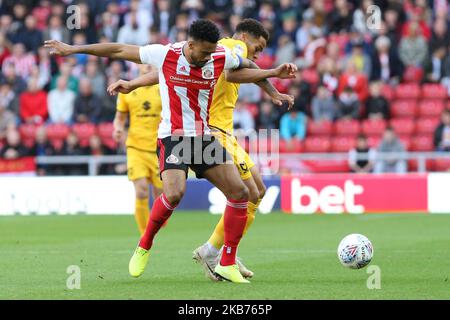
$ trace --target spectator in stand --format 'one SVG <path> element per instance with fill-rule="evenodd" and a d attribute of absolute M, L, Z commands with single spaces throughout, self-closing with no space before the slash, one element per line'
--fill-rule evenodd
<path fill-rule="evenodd" d="M 406 67 L 423 67 L 424 62 L 425 63 L 428 52 L 427 45 L 425 38 L 419 33 L 419 25 L 416 23 L 411 23 L 409 29 L 409 34 L 400 41 L 399 50 L 399 55 L 402 62 Z"/>
<path fill-rule="evenodd" d="M 321 62 L 318 66 L 319 75 L 321 84 L 327 88 L 330 92 L 334 94 L 337 92 L 339 83 L 339 73 L 336 62 L 330 58 L 326 57 Z"/>
<path fill-rule="evenodd" d="M 141 46 L 142 45 L 148 44 L 149 40 L 149 31 L 146 26 L 140 25 L 138 23 L 137 16 L 137 12 L 130 12 L 130 20 L 129 24 L 126 24 L 119 29 L 117 41 L 120 43 L 132 44 Z"/>
<path fill-rule="evenodd" d="M 7 83 L 9 84 L 16 95 L 19 95 L 25 91 L 27 87 L 26 83 L 22 77 L 16 74 L 15 67 L 16 66 L 12 63 L 8 63 L 3 65 L 2 72 L 2 83 Z"/>
<path fill-rule="evenodd" d="M 95 134 L 90 137 L 89 142 L 89 146 L 87 147 L 87 151 L 86 151 L 88 155 L 97 156 L 111 155 L 114 154 L 114 150 L 113 150 L 102 144 L 100 137 Z M 114 173 L 114 169 L 115 165 L 113 164 L 103 164 L 98 166 L 98 173 L 101 175 L 111 174 Z"/>
<path fill-rule="evenodd" d="M 17 32 L 14 42 L 20 42 L 24 44 L 27 51 L 32 51 L 37 54 L 37 49 L 42 46 L 43 39 L 41 31 L 37 29 L 37 21 L 35 17 L 31 15 L 27 15 L 24 26 Z"/>
<path fill-rule="evenodd" d="M 90 80 L 92 85 L 93 93 L 97 95 L 98 97 L 103 98 L 106 94 L 105 95 L 106 90 L 106 86 L 105 82 L 106 82 L 104 74 L 100 72 L 97 60 L 96 58 L 95 60 L 89 61 L 86 66 L 86 77 Z"/>
<path fill-rule="evenodd" d="M 348 61 L 345 72 L 340 75 L 339 81 L 339 85 L 337 91 L 338 98 L 341 94 L 346 88 L 351 88 L 356 94 L 360 102 L 364 102 L 368 95 L 368 84 L 367 77 L 362 73 L 358 72 L 356 65 L 353 61 Z"/>
<path fill-rule="evenodd" d="M 278 45 L 275 56 L 275 65 L 280 65 L 284 63 L 288 63 L 294 61 L 295 57 L 295 43 L 292 41 L 290 36 L 286 34 L 282 34 L 278 39 Z"/>
<path fill-rule="evenodd" d="M 390 108 L 389 103 L 386 98 L 381 95 L 382 86 L 382 82 L 372 82 L 370 85 L 370 95 L 366 102 L 366 114 L 368 119 L 385 119 L 385 120 L 390 118 Z"/>
<path fill-rule="evenodd" d="M 23 121 L 27 123 L 38 124 L 42 124 L 48 119 L 47 93 L 38 87 L 38 79 L 34 78 L 30 78 L 28 85 L 28 90 L 20 95 L 19 102 L 19 110 L 20 116 Z"/>
<path fill-rule="evenodd" d="M 154 19 L 154 25 L 159 32 L 165 37 L 167 37 L 169 33 L 170 27 L 173 25 L 175 16 L 171 10 L 171 3 L 167 0 L 160 0 L 156 3 L 158 10 L 154 12 L 153 21 Z"/>
<path fill-rule="evenodd" d="M 258 103 L 261 99 L 261 90 L 257 85 L 249 83 L 243 83 L 240 85 L 239 92 L 239 100 L 243 101 L 247 103 L 254 103 L 254 104 Z"/>
<path fill-rule="evenodd" d="M 47 92 L 50 84 L 52 62 L 50 58 L 49 51 L 42 47 L 38 48 L 38 62 L 37 67 L 33 68 L 31 76 L 38 78 L 38 84 L 39 88 L 44 88 Z"/>
<path fill-rule="evenodd" d="M 372 0 L 363 0 L 361 1 L 360 2 L 360 7 L 356 9 L 353 13 L 353 28 L 358 32 L 361 34 L 365 34 L 363 35 L 370 33 L 371 31 L 368 27 L 368 22 L 373 11 L 369 10 L 369 7 L 375 4 Z"/>
<path fill-rule="evenodd" d="M 0 101 L 0 141 L 1 141 L 5 138 L 7 130 L 11 127 L 15 127 L 17 122 L 17 119 L 14 113 L 7 109 L 7 107 L 5 106 L 1 100 Z"/>
<path fill-rule="evenodd" d="M 347 0 L 335 0 L 335 8 L 328 15 L 327 22 L 328 20 L 328 32 L 333 33 L 338 33 L 344 31 L 349 31 L 351 26 L 353 22 L 353 17 L 352 12 L 350 8 L 350 5 Z"/>
<path fill-rule="evenodd" d="M 74 122 L 80 123 L 84 123 L 88 122 L 97 123 L 99 122 L 102 107 L 102 103 L 100 98 L 93 93 L 91 81 L 87 78 L 81 78 L 79 84 L 79 93 L 75 100 L 74 105 Z"/>
<path fill-rule="evenodd" d="M 343 92 L 339 95 L 337 105 L 337 118 L 340 119 L 350 120 L 351 119 L 359 119 L 361 106 L 358 97 L 351 87 L 346 87 Z"/>
<path fill-rule="evenodd" d="M 0 65 L 3 65 L 4 60 L 9 56 L 10 56 L 10 52 L 8 47 L 9 45 L 9 44 L 4 33 L 0 31 Z"/>
<path fill-rule="evenodd" d="M 450 44 L 450 34 L 448 31 L 448 25 L 446 19 L 438 19 L 434 21 L 432 35 L 429 44 L 429 52 L 433 52 L 437 49 L 443 47 L 447 48 Z"/>
<path fill-rule="evenodd" d="M 450 96 L 450 54 L 448 54 L 447 55 L 444 60 L 443 65 L 444 63 L 443 70 L 443 77 L 441 83 L 444 87 L 446 87 L 448 92 L 448 96 Z M 447 52 L 449 52 L 450 53 L 450 45 Z"/>
<path fill-rule="evenodd" d="M 55 89 L 57 86 L 57 82 L 60 76 L 67 78 L 67 88 L 72 91 L 77 95 L 78 91 L 79 80 L 72 74 L 73 68 L 72 64 L 68 61 L 64 61 L 66 62 L 61 63 L 59 67 L 59 73 L 55 76 L 53 76 L 50 85 L 50 89 Z"/>
<path fill-rule="evenodd" d="M 437 152 L 438 151 L 450 151 L 450 109 L 445 109 L 442 114 L 441 117 L 441 122 L 435 130 L 434 135 L 434 146 Z"/>
<path fill-rule="evenodd" d="M 355 66 L 358 73 L 362 73 L 368 78 L 369 78 L 371 70 L 371 61 L 370 57 L 366 54 L 364 53 L 363 48 L 363 43 L 359 41 L 352 43 L 352 48 L 350 54 L 346 55 L 344 64 L 346 65 L 349 63 L 353 63 Z"/>
<path fill-rule="evenodd" d="M 56 15 L 52 15 L 49 20 L 47 28 L 43 30 L 43 39 L 44 41 L 54 39 L 52 40 L 57 40 L 65 43 L 69 43 L 71 38 L 69 30 L 63 25 L 63 22 L 61 17 Z"/>
<path fill-rule="evenodd" d="M 237 100 L 235 108 L 234 111 L 234 115 L 233 119 L 234 123 L 234 129 L 239 129 L 245 132 L 248 132 L 255 129 L 255 123 L 253 115 L 251 113 L 246 106 L 246 104 L 241 101 Z"/>
<path fill-rule="evenodd" d="M 10 111 L 17 115 L 19 112 L 19 105 L 18 98 L 8 82 L 1 82 L 0 85 L 0 103 L 3 107 L 9 111 Z"/>
<path fill-rule="evenodd" d="M 296 109 L 292 109 L 292 110 L 286 113 L 281 117 L 280 124 L 280 134 L 281 138 L 289 142 L 293 139 L 297 139 L 302 140 L 306 137 L 307 120 L 307 116 L 302 112 L 297 111 Z"/>
<path fill-rule="evenodd" d="M 368 173 L 372 172 L 374 166 L 375 160 L 375 150 L 369 147 L 367 137 L 363 134 L 359 134 L 356 140 L 356 146 L 349 151 L 349 165 L 351 172 L 358 173 Z"/>
<path fill-rule="evenodd" d="M 100 118 L 100 122 L 112 122 L 114 119 L 116 112 L 117 100 L 117 96 L 112 96 L 108 94 L 104 94 L 102 100 L 102 106 Z M 118 80 L 116 79 L 112 77 L 111 76 L 108 80 L 108 85 L 110 85 Z"/>
<path fill-rule="evenodd" d="M 279 119 L 280 119 L 279 109 L 275 108 L 273 104 L 270 100 L 264 99 L 260 104 L 260 109 L 257 120 L 257 125 L 258 129 L 265 129 L 269 130 L 278 128 Z"/>
<path fill-rule="evenodd" d="M 3 63 L 2 68 L 3 69 L 9 64 L 13 64 L 17 75 L 25 79 L 27 79 L 31 73 L 32 69 L 36 64 L 35 57 L 31 53 L 27 53 L 25 47 L 23 43 L 17 43 L 13 45 L 12 55 L 6 58 Z"/>
<path fill-rule="evenodd" d="M 13 127 L 7 130 L 5 139 L 6 141 L 5 145 L 0 149 L 0 158 L 6 159 L 8 160 L 12 160 L 28 156 L 30 151 L 25 147 L 21 141 L 21 138 L 18 130 Z"/>
<path fill-rule="evenodd" d="M 398 155 L 394 155 L 394 153 L 404 154 L 406 150 L 404 146 L 401 142 L 392 128 L 388 127 L 384 132 L 382 140 L 377 149 L 377 153 L 383 153 L 386 158 L 382 159 L 377 159 L 375 163 L 374 172 L 377 173 L 407 173 L 407 162 L 403 157 Z"/>
<path fill-rule="evenodd" d="M 180 13 L 176 15 L 175 23 L 176 24 L 171 27 L 168 35 L 168 39 L 170 43 L 172 43 L 176 42 L 177 34 L 181 31 L 187 31 L 187 27 L 189 24 L 188 20 L 188 16 L 185 11 Z"/>
<path fill-rule="evenodd" d="M 59 155 L 72 156 L 78 156 L 86 154 L 86 150 L 80 147 L 79 142 L 79 138 L 75 133 L 71 131 L 66 138 L 63 145 L 62 149 L 58 153 Z M 64 175 L 87 175 L 87 169 L 85 165 L 65 165 L 56 169 Z"/>
<path fill-rule="evenodd" d="M 44 30 L 51 14 L 51 8 L 52 4 L 50 0 L 40 0 L 38 6 L 36 7 L 32 10 L 32 14 L 36 19 L 37 29 L 40 30 Z"/>
<path fill-rule="evenodd" d="M 125 14 L 124 18 L 125 24 L 132 25 L 133 15 L 135 16 L 136 22 L 141 28 L 148 30 L 152 26 L 153 22 L 152 11 L 153 5 L 153 1 L 144 0 L 129 0 L 129 12 Z M 148 7 L 145 3 L 150 1 L 150 5 Z"/>
<path fill-rule="evenodd" d="M 333 96 L 329 90 L 327 90 L 325 86 L 322 85 L 317 88 L 317 95 L 313 98 L 312 103 L 312 113 L 314 121 L 321 121 L 325 120 L 329 121 L 333 121 L 336 119 L 337 115 L 336 103 Z"/>
<path fill-rule="evenodd" d="M 98 35 L 99 39 L 103 37 L 107 38 L 109 42 L 117 42 L 118 32 L 119 32 L 118 27 L 114 22 L 113 17 L 113 15 L 109 12 L 107 11 L 102 14 L 101 19 L 101 28 L 99 31 Z"/>
<path fill-rule="evenodd" d="M 372 66 L 370 76 L 371 81 L 380 80 L 387 83 L 397 84 L 400 80 L 403 70 L 403 65 L 398 56 L 396 49 L 391 47 L 391 40 L 386 36 L 381 36 L 376 39 L 375 44 L 375 50 L 371 60 L 372 62 Z"/>
<path fill-rule="evenodd" d="M 55 155 L 55 151 L 53 147 L 50 143 L 47 138 L 46 130 L 44 126 L 41 126 L 37 129 L 36 134 L 35 143 L 29 151 L 30 156 L 48 156 Z M 44 176 L 49 173 L 50 169 L 49 165 L 43 165 L 37 164 L 37 174 L 40 176 Z"/>
<path fill-rule="evenodd" d="M 445 74 L 445 61 L 447 54 L 447 47 L 437 47 L 432 53 L 430 57 L 427 60 L 425 67 L 425 81 L 432 83 L 440 83 Z"/>
<path fill-rule="evenodd" d="M 67 84 L 67 78 L 63 76 L 58 77 L 57 83 L 57 87 L 49 92 L 48 97 L 49 120 L 53 123 L 60 123 L 71 124 L 73 116 L 74 108 L 74 103 L 76 96 L 74 92 L 68 89 Z"/>

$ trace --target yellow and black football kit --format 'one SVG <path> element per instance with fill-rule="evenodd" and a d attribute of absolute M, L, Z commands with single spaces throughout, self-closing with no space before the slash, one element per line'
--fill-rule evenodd
<path fill-rule="evenodd" d="M 158 128 L 160 121 L 162 105 L 159 90 L 159 85 L 140 87 L 128 94 L 119 94 L 117 102 L 117 111 L 129 114 L 129 126 L 128 135 L 126 143 L 127 149 L 127 158 L 128 178 L 132 181 L 142 178 L 146 178 L 156 187 L 162 189 L 162 183 L 159 174 L 158 158 L 156 152 L 157 136 Z"/>
<path fill-rule="evenodd" d="M 238 169 L 242 179 L 245 180 L 251 177 L 250 169 L 255 165 L 248 154 L 238 143 L 233 134 L 233 112 L 238 98 L 239 84 L 226 81 L 224 73 L 219 79 L 215 87 L 212 103 L 210 109 L 209 126 L 213 129 L 217 129 L 213 133 L 232 157 L 234 162 Z M 227 47 L 235 54 L 247 59 L 247 45 L 242 41 L 230 38 L 224 38 L 219 41 L 220 44 Z"/>

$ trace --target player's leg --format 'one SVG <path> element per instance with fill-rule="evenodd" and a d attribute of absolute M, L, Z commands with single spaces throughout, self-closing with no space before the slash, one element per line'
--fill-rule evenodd
<path fill-rule="evenodd" d="M 135 193 L 135 210 L 134 214 L 140 235 L 142 235 L 147 225 L 149 213 L 149 190 L 148 185 L 149 171 L 147 167 L 147 155 L 145 152 L 137 150 L 133 148 L 127 148 L 127 172 L 129 180 L 133 182 Z"/>
<path fill-rule="evenodd" d="M 244 283 L 248 283 L 240 273 L 236 261 L 236 257 L 237 249 L 245 227 L 247 218 L 248 189 L 241 179 L 239 173 L 234 164 L 222 164 L 214 167 L 210 168 L 203 173 L 203 176 L 223 192 L 227 199 L 227 203 L 224 215 L 224 243 L 223 252 L 219 263 L 215 268 L 214 272 L 224 279 L 234 282 Z"/>
<path fill-rule="evenodd" d="M 141 237 L 145 230 L 146 226 L 148 222 L 149 212 L 149 190 L 147 178 L 140 178 L 133 181 L 135 192 L 135 218 Z"/>
<path fill-rule="evenodd" d="M 129 271 L 132 276 L 137 277 L 143 273 L 149 257 L 149 251 L 152 246 L 154 238 L 160 229 L 169 218 L 178 204 L 181 200 L 184 194 L 186 186 L 186 180 L 188 167 L 181 161 L 171 162 L 172 149 L 179 143 L 171 140 L 171 136 L 158 141 L 158 145 L 160 164 L 161 177 L 163 186 L 163 193 L 154 201 L 149 220 L 145 231 L 129 263 Z"/>

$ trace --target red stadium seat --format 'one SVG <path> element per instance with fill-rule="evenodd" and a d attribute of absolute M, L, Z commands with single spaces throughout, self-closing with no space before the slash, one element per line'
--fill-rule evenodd
<path fill-rule="evenodd" d="M 403 75 L 403 81 L 407 83 L 420 83 L 423 78 L 424 72 L 423 68 L 419 67 L 412 66 L 408 66 L 404 72 Z"/>
<path fill-rule="evenodd" d="M 408 169 L 411 173 L 412 172 L 418 171 L 418 164 L 417 160 L 413 159 L 412 159 L 408 161 Z M 425 163 L 426 171 L 432 171 L 434 168 L 434 161 L 431 159 L 427 159 Z"/>
<path fill-rule="evenodd" d="M 434 147 L 433 143 L 433 139 L 431 135 L 422 135 L 418 136 L 414 136 L 412 139 L 411 144 L 411 151 L 433 151 Z"/>
<path fill-rule="evenodd" d="M 304 152 L 319 153 L 329 152 L 331 145 L 330 139 L 323 137 L 308 137 L 304 142 Z"/>
<path fill-rule="evenodd" d="M 103 145 L 104 145 L 109 148 L 113 150 L 115 150 L 117 147 L 117 142 L 111 137 L 109 138 L 103 138 L 102 141 Z"/>
<path fill-rule="evenodd" d="M 413 118 L 416 116 L 417 112 L 417 102 L 414 100 L 407 99 L 409 100 L 397 100 L 392 103 L 391 108 L 391 113 L 394 118 Z"/>
<path fill-rule="evenodd" d="M 111 138 L 114 130 L 114 127 L 112 123 L 106 122 L 104 123 L 102 123 L 97 126 L 97 131 L 100 137 L 103 139 Z"/>
<path fill-rule="evenodd" d="M 46 131 L 48 139 L 51 140 L 55 139 L 64 140 L 68 135 L 70 131 L 70 127 L 65 124 L 50 124 L 46 126 Z"/>
<path fill-rule="evenodd" d="M 426 100 L 422 100 L 419 104 L 419 116 L 424 117 L 439 117 L 444 109 L 445 105 L 443 100 L 438 100 L 434 99 L 430 100 Z"/>
<path fill-rule="evenodd" d="M 412 135 L 414 132 L 415 128 L 415 124 L 414 120 L 407 118 L 395 118 L 390 121 L 390 125 L 398 135 Z"/>
<path fill-rule="evenodd" d="M 22 141 L 25 146 L 29 147 L 33 146 L 34 142 L 35 142 L 36 132 L 38 128 L 39 127 L 33 124 L 23 124 L 19 126 L 19 131 Z"/>
<path fill-rule="evenodd" d="M 289 146 L 286 140 L 282 139 L 280 139 L 280 143 L 279 147 L 280 153 L 299 153 L 302 151 L 303 147 L 303 143 L 301 140 L 297 139 L 292 139 Z"/>
<path fill-rule="evenodd" d="M 46 126 L 46 131 L 48 139 L 51 144 L 56 150 L 60 150 L 63 147 L 64 141 L 68 135 L 70 131 L 70 128 L 65 124 L 50 124 Z"/>
<path fill-rule="evenodd" d="M 342 137 L 338 137 L 332 138 L 331 143 L 331 151 L 334 152 L 347 152 L 355 146 L 355 140 L 353 137 L 349 137 L 341 136 Z"/>
<path fill-rule="evenodd" d="M 379 135 L 375 136 L 370 136 L 367 138 L 368 144 L 371 148 L 377 148 L 380 143 L 381 139 L 381 136 L 377 136 Z"/>
<path fill-rule="evenodd" d="M 389 101 L 392 101 L 394 98 L 395 94 L 393 88 L 389 85 L 385 84 L 382 86 L 381 95 L 384 97 Z"/>
<path fill-rule="evenodd" d="M 360 131 L 360 122 L 356 120 L 339 120 L 335 122 L 334 132 L 337 135 L 356 136 Z"/>
<path fill-rule="evenodd" d="M 436 159 L 435 161 L 434 159 L 433 170 L 436 171 L 450 171 L 450 159 Z"/>
<path fill-rule="evenodd" d="M 325 121 L 308 121 L 307 130 L 308 137 L 309 136 L 328 136 L 332 134 L 333 128 L 333 123 L 330 121 L 323 120 Z"/>
<path fill-rule="evenodd" d="M 363 121 L 362 126 L 362 130 L 364 134 L 369 135 L 376 136 L 374 135 L 379 135 L 381 136 L 384 131 L 385 130 L 387 125 L 385 120 L 369 120 L 371 119 Z"/>
<path fill-rule="evenodd" d="M 449 96 L 448 95 L 447 89 L 443 86 L 439 84 L 423 84 L 422 87 L 422 98 L 441 99 L 445 99 Z"/>
<path fill-rule="evenodd" d="M 406 135 L 402 136 L 400 134 L 399 138 L 405 149 L 405 150 L 409 151 L 411 148 L 411 136 Z"/>
<path fill-rule="evenodd" d="M 408 83 L 406 84 L 399 84 L 395 90 L 395 97 L 398 99 L 417 99 L 420 97 L 421 93 L 421 89 L 419 85 L 415 83 Z"/>
<path fill-rule="evenodd" d="M 436 117 L 431 117 L 433 118 L 420 118 L 416 123 L 416 133 L 419 134 L 432 134 L 440 123 L 440 118 Z"/>
<path fill-rule="evenodd" d="M 78 137 L 80 141 L 80 146 L 85 147 L 89 145 L 89 141 L 90 137 L 96 133 L 96 127 L 94 124 L 90 123 L 80 123 L 72 125 L 72 129 Z"/>

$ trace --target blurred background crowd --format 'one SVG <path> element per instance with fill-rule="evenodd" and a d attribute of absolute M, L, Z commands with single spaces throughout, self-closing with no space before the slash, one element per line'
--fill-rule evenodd
<path fill-rule="evenodd" d="M 294 62 L 300 68 L 295 80 L 272 81 L 278 90 L 296 96 L 295 106 L 291 112 L 273 105 L 256 85 L 241 85 L 239 101 L 236 106 L 234 125 L 237 130 L 280 129 L 281 152 L 349 152 L 349 169 L 358 172 L 405 172 L 409 165 L 403 160 L 375 164 L 370 160 L 360 161 L 354 156 L 358 153 L 420 151 L 450 151 L 450 117 L 448 96 L 450 92 L 450 37 L 449 28 L 450 6 L 447 0 L 282 0 L 278 1 L 248 0 L 0 0 L 0 157 L 8 159 L 29 155 L 80 155 L 125 154 L 123 143 L 118 144 L 110 138 L 117 99 L 106 94 L 107 85 L 119 79 L 130 79 L 139 75 L 135 64 L 80 54 L 64 58 L 52 58 L 42 46 L 43 40 L 54 39 L 73 44 L 84 44 L 100 42 L 118 42 L 139 45 L 185 41 L 189 24 L 197 18 L 209 18 L 219 25 L 224 37 L 231 36 L 236 25 L 244 18 L 254 18 L 261 22 L 270 33 L 270 42 L 256 63 L 262 68 L 270 68 L 286 62 Z M 71 28 L 73 21 L 68 6 L 78 4 L 80 28 Z M 374 18 L 372 4 L 381 9 L 381 20 L 373 29 L 368 21 Z M 119 170 L 114 166 L 106 167 L 103 173 L 113 173 Z"/>

